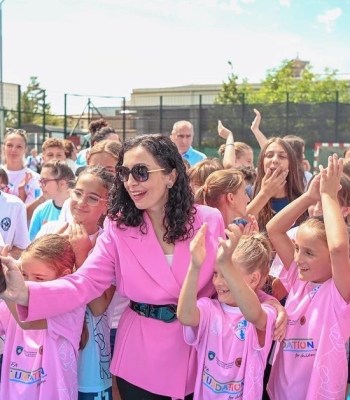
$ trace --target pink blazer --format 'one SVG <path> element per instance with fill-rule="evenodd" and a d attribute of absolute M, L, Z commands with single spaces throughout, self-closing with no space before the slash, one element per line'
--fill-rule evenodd
<path fill-rule="evenodd" d="M 18 309 L 22 320 L 35 320 L 66 312 L 99 296 L 114 282 L 120 294 L 134 301 L 152 304 L 177 304 L 180 291 L 188 268 L 190 257 L 188 240 L 176 243 L 171 268 L 167 262 L 146 212 L 144 216 L 148 229 L 147 235 L 141 233 L 139 227 L 130 227 L 124 230 L 117 228 L 113 221 L 106 221 L 104 232 L 98 239 L 94 249 L 81 268 L 74 274 L 57 280 L 43 283 L 30 283 L 29 302 L 28 308 L 19 306 Z M 182 398 L 194 390 L 196 363 L 194 350 L 184 342 L 182 327 L 178 321 L 168 323 L 141 316 L 127 307 L 121 318 L 118 329 L 114 354 L 111 366 L 112 373 L 151 392 L 177 398 Z M 224 236 L 224 224 L 220 212 L 216 209 L 204 206 L 197 206 L 194 227 L 195 233 L 204 222 L 208 223 L 207 240 L 207 256 L 200 275 L 199 290 L 199 297 L 212 295 L 214 291 L 211 281 L 219 236 Z"/>

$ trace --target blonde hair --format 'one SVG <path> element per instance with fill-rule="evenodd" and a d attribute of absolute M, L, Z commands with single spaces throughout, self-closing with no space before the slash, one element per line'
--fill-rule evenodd
<path fill-rule="evenodd" d="M 258 270 L 261 274 L 261 279 L 257 287 L 257 289 L 261 288 L 264 284 L 269 273 L 269 269 L 272 255 L 272 248 L 270 242 L 265 234 L 261 233 L 256 233 L 252 235 L 243 235 L 240 239 L 236 248 L 233 254 L 233 261 L 238 263 L 244 267 L 246 273 L 250 274 Z"/>
<path fill-rule="evenodd" d="M 243 142 L 234 142 L 234 146 L 235 154 L 236 159 L 237 159 L 241 158 L 244 154 L 245 152 L 249 151 L 253 152 L 253 151 L 252 147 L 247 144 Z M 219 148 L 218 150 L 218 154 L 222 157 L 223 157 L 225 152 L 226 146 L 226 144 L 222 144 Z"/>
<path fill-rule="evenodd" d="M 93 146 L 89 151 L 87 157 L 87 164 L 89 164 L 90 159 L 94 154 L 105 153 L 109 154 L 113 157 L 115 158 L 117 164 L 119 158 L 119 154 L 121 149 L 122 144 L 116 141 L 107 140 L 103 140 L 103 141 L 98 142 L 95 144 Z"/>
<path fill-rule="evenodd" d="M 28 141 L 28 139 L 26 131 L 22 129 L 10 128 L 6 128 L 4 139 L 4 143 L 6 143 L 7 138 L 11 135 L 13 134 L 18 135 L 23 139 L 25 143 L 25 147 L 27 147 Z"/>
<path fill-rule="evenodd" d="M 75 260 L 75 255 L 72 247 L 68 239 L 56 234 L 48 234 L 34 240 L 22 253 L 21 260 L 23 261 L 29 258 L 35 258 L 45 263 L 55 271 L 57 277 L 63 276 L 64 271 L 69 270 L 71 274 L 74 270 Z"/>
<path fill-rule="evenodd" d="M 226 169 L 222 170 L 216 171 L 210 174 L 206 180 L 203 186 L 199 188 L 195 195 L 195 202 L 199 204 L 204 204 L 213 207 L 218 207 L 221 196 L 230 193 L 236 194 L 244 182 L 244 175 L 239 171 Z"/>
<path fill-rule="evenodd" d="M 234 142 L 234 146 L 236 159 L 237 159 L 241 158 L 244 154 L 245 152 L 249 151 L 253 152 L 253 149 L 247 144 L 243 142 Z"/>
<path fill-rule="evenodd" d="M 208 176 L 215 171 L 223 169 L 222 161 L 217 158 L 208 158 L 199 162 L 195 165 L 191 167 L 187 170 L 187 174 L 189 178 L 191 184 L 198 186 L 203 186 Z"/>
<path fill-rule="evenodd" d="M 298 230 L 302 229 L 306 227 L 312 229 L 314 232 L 314 236 L 319 239 L 323 241 L 327 246 L 328 247 L 327 237 L 324 222 L 323 216 L 317 216 L 313 217 L 310 217 L 300 224 Z"/>
<path fill-rule="evenodd" d="M 65 151 L 63 140 L 55 138 L 49 138 L 45 140 L 42 145 L 42 152 L 45 152 L 48 148 L 57 147 Z"/>

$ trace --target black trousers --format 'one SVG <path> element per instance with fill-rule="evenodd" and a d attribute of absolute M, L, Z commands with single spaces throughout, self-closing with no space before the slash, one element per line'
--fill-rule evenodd
<path fill-rule="evenodd" d="M 119 377 L 116 377 L 117 381 L 118 389 L 122 400 L 171 400 L 171 397 L 154 394 L 136 386 Z M 185 400 L 193 400 L 193 394 L 185 396 Z"/>

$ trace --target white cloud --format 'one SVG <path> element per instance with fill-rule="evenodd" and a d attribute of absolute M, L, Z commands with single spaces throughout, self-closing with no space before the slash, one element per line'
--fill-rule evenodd
<path fill-rule="evenodd" d="M 283 6 L 289 7 L 291 4 L 291 0 L 279 0 L 280 5 Z"/>
<path fill-rule="evenodd" d="M 328 10 L 323 14 L 317 16 L 317 20 L 319 23 L 324 25 L 326 32 L 331 32 L 333 29 L 335 25 L 336 20 L 342 15 L 342 10 L 338 7 L 336 7 L 336 8 Z"/>

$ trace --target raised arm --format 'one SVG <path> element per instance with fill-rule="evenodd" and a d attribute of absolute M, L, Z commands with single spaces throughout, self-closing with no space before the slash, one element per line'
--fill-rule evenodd
<path fill-rule="evenodd" d="M 300 215 L 301 215 L 307 210 L 309 206 L 316 203 L 319 199 L 319 194 L 320 176 L 316 176 L 311 183 L 307 191 L 299 197 L 286 206 L 271 219 L 266 226 L 268 235 L 273 246 L 280 258 L 285 268 L 288 270 L 294 259 L 294 245 L 291 239 L 288 237 L 287 232 L 293 225 Z"/>
<path fill-rule="evenodd" d="M 341 295 L 348 304 L 350 300 L 350 273 L 349 250 L 349 240 L 347 228 L 338 202 L 337 195 L 340 188 L 340 180 L 343 170 L 343 159 L 338 159 L 337 155 L 333 155 L 328 158 L 328 169 L 321 169 L 321 176 L 320 191 L 328 246 L 332 268 L 332 274 L 335 285 Z"/>
<path fill-rule="evenodd" d="M 257 329 L 261 331 L 265 331 L 267 320 L 267 315 L 261 306 L 261 304 L 256 294 L 252 288 L 248 286 L 241 271 L 240 271 L 239 266 L 232 262 L 232 254 L 238 242 L 238 240 L 241 234 L 239 227 L 231 223 L 226 233 L 229 239 L 228 240 L 220 239 L 220 246 L 218 252 L 217 261 L 218 269 L 222 274 L 237 304 L 246 320 L 254 324 Z"/>
<path fill-rule="evenodd" d="M 235 156 L 234 137 L 232 132 L 225 127 L 223 125 L 221 121 L 219 119 L 218 124 L 218 132 L 219 136 L 225 139 L 226 139 L 225 148 L 223 159 L 223 165 L 225 169 L 234 168 L 235 166 Z"/>
<path fill-rule="evenodd" d="M 197 327 L 200 321 L 200 312 L 197 303 L 197 298 L 198 284 L 201 265 L 203 264 L 206 256 L 205 239 L 207 228 L 207 224 L 203 224 L 200 229 L 190 243 L 190 248 L 191 258 L 189 268 L 180 293 L 177 309 L 177 318 L 183 325 Z"/>
<path fill-rule="evenodd" d="M 253 133 L 261 149 L 264 146 L 267 140 L 266 136 L 261 132 L 260 127 L 261 120 L 261 116 L 260 112 L 256 109 L 254 109 L 255 117 L 251 125 L 251 130 Z"/>

